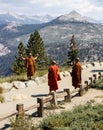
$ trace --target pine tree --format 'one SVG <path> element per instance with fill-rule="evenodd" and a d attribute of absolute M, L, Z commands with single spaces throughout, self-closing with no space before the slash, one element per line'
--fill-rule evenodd
<path fill-rule="evenodd" d="M 78 51 L 79 53 L 77 46 L 76 47 L 76 42 L 73 34 L 70 42 L 70 45 L 68 53 L 68 57 L 67 55 L 68 59 L 68 62 L 67 60 L 68 64 L 69 65 L 70 65 L 75 61 L 78 56 Z"/>
<path fill-rule="evenodd" d="M 25 66 L 25 62 L 22 60 L 21 55 L 25 56 L 26 54 L 26 50 L 22 42 L 20 42 L 18 46 L 17 52 L 17 56 L 16 54 L 15 59 L 12 65 L 12 68 L 11 68 L 13 72 L 19 75 L 22 73 L 24 73 L 26 71 Z"/>
<path fill-rule="evenodd" d="M 43 41 L 38 31 L 36 30 L 35 32 L 31 34 L 29 40 L 28 39 L 27 49 L 27 53 L 31 52 L 34 57 L 38 54 L 39 54 L 39 58 L 37 60 L 38 65 L 48 64 L 47 63 L 47 57 L 46 52 Z"/>

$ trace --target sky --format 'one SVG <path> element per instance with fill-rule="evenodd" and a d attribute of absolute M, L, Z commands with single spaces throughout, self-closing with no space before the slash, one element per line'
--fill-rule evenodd
<path fill-rule="evenodd" d="M 58 16 L 66 14 L 68 14 L 72 11 L 74 10 L 81 14 L 83 16 L 87 16 L 97 20 L 103 20 L 103 0 L 0 0 L 0 13 L 14 13 L 26 15 L 31 15 L 29 16 L 36 15 L 47 15 L 47 14 L 55 17 Z"/>

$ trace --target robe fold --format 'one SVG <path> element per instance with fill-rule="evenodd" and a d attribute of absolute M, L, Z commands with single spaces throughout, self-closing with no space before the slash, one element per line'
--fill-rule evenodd
<path fill-rule="evenodd" d="M 48 84 L 50 88 L 49 88 L 51 93 L 51 91 L 56 91 L 58 88 L 58 82 L 57 84 L 58 78 L 58 66 L 56 65 L 52 65 L 49 67 L 48 78 Z"/>
<path fill-rule="evenodd" d="M 27 58 L 26 59 L 26 64 L 27 72 L 27 76 L 33 76 L 35 71 L 35 62 L 33 57 L 29 57 Z"/>
<path fill-rule="evenodd" d="M 81 81 L 81 64 L 82 63 L 78 62 L 74 64 L 72 70 L 72 74 L 71 72 L 72 76 L 72 85 L 76 88 L 80 87 Z"/>

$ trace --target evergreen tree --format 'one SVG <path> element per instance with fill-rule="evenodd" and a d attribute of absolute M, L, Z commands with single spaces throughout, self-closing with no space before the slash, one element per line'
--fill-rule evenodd
<path fill-rule="evenodd" d="M 13 72 L 19 75 L 24 72 L 26 71 L 25 66 L 25 62 L 22 60 L 21 55 L 25 56 L 26 54 L 26 50 L 22 42 L 20 42 L 18 46 L 17 52 L 17 56 L 16 54 L 15 59 L 12 65 L 12 68 L 11 68 Z"/>
<path fill-rule="evenodd" d="M 39 54 L 39 58 L 37 59 L 37 63 L 39 66 L 40 68 L 40 65 L 46 64 L 45 65 L 47 64 L 47 57 L 46 52 L 43 41 L 38 31 L 36 30 L 35 32 L 31 34 L 29 40 L 28 39 L 27 49 L 27 53 L 31 52 L 34 57 L 38 54 Z"/>
<path fill-rule="evenodd" d="M 77 46 L 76 47 L 76 42 L 73 34 L 70 42 L 70 45 L 68 53 L 68 57 L 67 55 L 68 59 L 68 62 L 67 60 L 68 64 L 69 65 L 70 65 L 75 61 L 78 56 L 78 51 L 79 53 Z"/>

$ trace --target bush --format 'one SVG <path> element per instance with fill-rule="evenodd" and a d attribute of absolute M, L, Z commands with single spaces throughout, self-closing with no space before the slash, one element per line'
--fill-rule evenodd
<path fill-rule="evenodd" d="M 87 104 L 84 106 L 81 105 L 75 108 L 75 109 L 71 111 L 66 111 L 65 113 L 65 111 L 59 114 L 53 113 L 52 113 L 42 120 L 40 124 L 40 128 L 43 130 L 98 130 L 96 129 L 101 130 L 103 130 L 103 105 L 99 104 L 98 104 L 94 106 L 91 105 L 91 104 Z"/>
<path fill-rule="evenodd" d="M 103 78 L 100 79 L 95 82 L 97 83 L 93 83 L 91 86 L 92 88 L 103 89 Z"/>
<path fill-rule="evenodd" d="M 17 118 L 11 118 L 10 121 L 10 125 L 11 129 L 9 130 L 37 130 L 37 127 L 34 126 L 33 121 L 31 117 L 27 115 L 23 116 L 21 116 Z"/>

